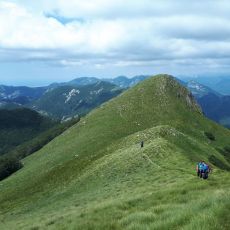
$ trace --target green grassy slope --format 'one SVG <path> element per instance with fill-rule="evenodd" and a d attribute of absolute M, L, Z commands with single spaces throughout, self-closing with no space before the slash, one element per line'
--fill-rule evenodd
<path fill-rule="evenodd" d="M 161 75 L 154 78 L 150 78 L 93 111 L 77 124 L 55 139 L 38 152 L 24 159 L 24 168 L 0 183 L 0 229 L 229 229 L 230 225 L 229 220 L 230 203 L 229 198 L 230 179 L 229 172 L 230 164 L 228 155 L 222 155 L 222 149 L 229 144 L 230 132 L 205 118 L 201 113 L 199 108 L 190 96 L 189 92 L 169 76 Z M 207 161 L 212 160 L 214 171 L 208 180 L 204 181 L 197 178 L 194 171 L 196 162 L 202 158 Z M 216 141 L 210 141 L 203 132 L 211 132 L 216 137 Z M 141 139 L 145 142 L 144 148 L 140 148 Z"/>

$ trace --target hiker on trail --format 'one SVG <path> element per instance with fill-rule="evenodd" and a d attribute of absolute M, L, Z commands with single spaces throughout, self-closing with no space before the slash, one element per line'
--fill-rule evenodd
<path fill-rule="evenodd" d="M 205 162 L 201 161 L 197 164 L 196 168 L 197 174 L 197 176 L 201 178 L 202 177 L 203 167 L 203 163 Z"/>
<path fill-rule="evenodd" d="M 203 168 L 203 179 L 208 179 L 208 175 L 210 171 L 210 168 L 208 164 L 204 163 Z"/>
<path fill-rule="evenodd" d="M 144 141 L 141 141 L 141 148 L 145 147 L 144 146 Z"/>
<path fill-rule="evenodd" d="M 197 172 L 197 176 L 201 178 L 206 179 L 208 178 L 208 175 L 211 170 L 208 164 L 203 161 L 201 161 L 197 164 L 196 168 Z"/>

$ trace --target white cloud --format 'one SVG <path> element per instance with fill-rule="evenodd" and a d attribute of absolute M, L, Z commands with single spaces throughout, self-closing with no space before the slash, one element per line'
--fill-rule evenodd
<path fill-rule="evenodd" d="M 208 64 L 218 63 L 219 66 L 223 60 L 230 57 L 230 43 L 229 39 L 230 33 L 230 4 L 226 1 L 201 1 L 194 3 L 186 0 L 174 1 L 165 0 L 161 1 L 145 0 L 86 0 L 55 0 L 48 0 L 32 1 L 24 0 L 12 1 L 0 1 L 0 61 L 44 60 L 58 63 L 63 66 L 74 65 L 94 64 L 101 67 L 108 64 L 119 65 L 150 65 L 159 61 L 166 64 L 173 60 L 173 63 L 190 65 L 193 61 L 194 65 L 202 62 Z M 66 23 L 62 23 L 63 18 L 72 18 Z M 48 13 L 55 17 L 45 17 Z M 213 60 L 208 62 L 204 60 Z"/>
<path fill-rule="evenodd" d="M 221 16 L 221 17 L 225 16 L 229 17 L 229 13 L 230 7 L 228 0 L 215 1 L 211 0 L 194 1 L 186 0 L 125 0 L 86 0 L 88 1 L 80 0 L 54 0 L 53 4 L 49 4 L 49 7 L 45 6 L 50 10 L 55 10 L 61 14 L 65 16 L 71 17 L 86 18 L 86 19 L 93 18 L 127 18 L 133 17 L 134 18 L 140 17 L 159 16 L 188 15 L 207 15 L 209 16 L 214 15 Z M 47 0 L 51 3 L 53 1 Z"/>

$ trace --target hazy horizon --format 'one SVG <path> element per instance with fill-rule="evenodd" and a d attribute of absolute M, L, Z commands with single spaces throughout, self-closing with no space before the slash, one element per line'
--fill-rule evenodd
<path fill-rule="evenodd" d="M 7 81 L 0 81 L 0 87 L 1 85 L 17 87 L 23 86 L 35 88 L 33 87 L 45 87 L 54 83 L 63 83 L 67 82 L 80 78 L 91 78 L 89 77 L 95 78 L 102 79 L 100 80 L 107 79 L 113 79 L 119 77 L 126 77 L 130 79 L 131 78 L 139 76 L 154 76 L 160 74 L 169 74 L 167 73 L 158 73 L 156 74 L 141 74 L 129 76 L 127 75 L 119 75 L 108 77 L 102 77 L 91 75 L 93 76 L 76 76 L 65 80 L 61 80 L 51 81 L 50 79 L 46 81 L 36 81 L 38 82 L 33 81 L 31 82 L 26 80 L 22 81 L 11 81 L 13 82 Z M 225 79 L 230 79 L 230 76 L 228 75 L 202 75 L 171 75 L 177 78 L 186 82 L 186 81 L 195 80 L 197 79 L 197 82 L 201 84 L 202 82 L 198 81 L 201 79 L 204 80 L 208 78 L 208 79 L 212 80 Z"/>

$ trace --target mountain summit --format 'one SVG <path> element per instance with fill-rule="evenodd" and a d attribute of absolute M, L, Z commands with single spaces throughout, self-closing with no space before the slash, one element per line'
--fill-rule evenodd
<path fill-rule="evenodd" d="M 230 160 L 228 155 L 230 134 L 228 130 L 205 118 L 189 91 L 178 83 L 173 77 L 166 75 L 159 75 L 142 82 L 92 111 L 77 124 L 52 141 L 42 149 L 24 160 L 24 167 L 15 174 L 2 182 L 0 191 L 1 229 L 176 229 L 180 228 L 193 229 L 199 228 L 201 223 L 206 228 L 214 229 L 218 226 L 224 226 L 223 229 L 228 229 L 229 225 L 228 215 L 229 199 L 229 178 Z M 202 181 L 196 177 L 195 168 L 197 161 L 202 160 L 208 161 L 214 169 L 213 173 L 207 181 Z M 144 145 L 141 149 L 140 142 Z"/>

